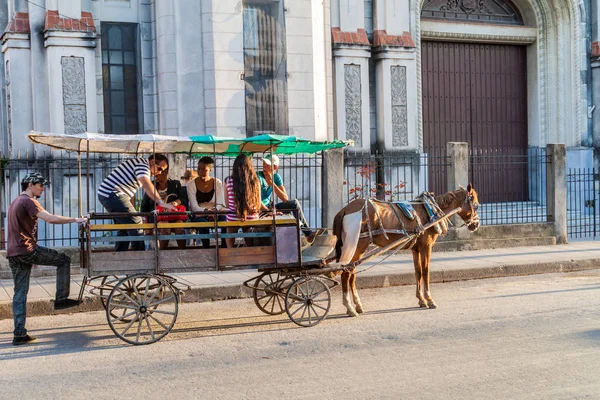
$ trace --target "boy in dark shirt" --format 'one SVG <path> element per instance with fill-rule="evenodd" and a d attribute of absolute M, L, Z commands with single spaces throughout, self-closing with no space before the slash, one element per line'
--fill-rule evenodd
<path fill-rule="evenodd" d="M 13 345 L 27 344 L 37 339 L 29 335 L 25 327 L 27 296 L 29 288 L 32 265 L 51 265 L 57 267 L 56 296 L 54 306 L 56 310 L 77 306 L 80 302 L 68 298 L 70 291 L 70 259 L 66 254 L 37 245 L 38 231 L 38 217 L 51 224 L 85 223 L 88 218 L 75 218 L 49 214 L 37 200 L 42 194 L 45 186 L 51 184 L 38 173 L 30 173 L 21 182 L 23 192 L 12 202 L 8 210 L 7 243 L 7 257 L 14 281 L 13 311 L 14 325 L 14 332 Z"/>

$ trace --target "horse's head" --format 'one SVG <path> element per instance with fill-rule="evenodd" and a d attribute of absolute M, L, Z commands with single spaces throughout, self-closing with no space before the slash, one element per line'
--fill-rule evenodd
<path fill-rule="evenodd" d="M 480 226 L 480 221 L 477 212 L 479 206 L 478 195 L 476 191 L 473 188 L 471 183 L 469 183 L 466 189 L 461 186 L 460 188 L 465 191 L 465 199 L 458 214 L 462 219 L 469 230 L 473 232 L 477 230 Z"/>

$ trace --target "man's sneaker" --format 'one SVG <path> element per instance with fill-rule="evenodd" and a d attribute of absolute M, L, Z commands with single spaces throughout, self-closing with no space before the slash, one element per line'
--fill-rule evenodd
<path fill-rule="evenodd" d="M 81 304 L 81 302 L 77 300 L 69 299 L 64 299 L 66 300 L 55 301 L 54 305 L 54 309 L 56 310 L 60 310 L 77 306 Z"/>
<path fill-rule="evenodd" d="M 21 345 L 31 343 L 36 341 L 38 339 L 34 337 L 29 335 L 25 335 L 25 336 L 16 337 L 16 335 L 13 339 L 12 344 L 16 346 L 17 345 Z"/>

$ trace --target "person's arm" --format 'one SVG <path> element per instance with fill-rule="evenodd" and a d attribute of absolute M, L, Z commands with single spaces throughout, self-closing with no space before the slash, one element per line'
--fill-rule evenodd
<path fill-rule="evenodd" d="M 66 217 L 64 216 L 51 214 L 45 210 L 41 210 L 36 216 L 41 219 L 49 223 L 54 224 L 82 223 L 88 222 L 88 218 L 84 218 Z"/>
<path fill-rule="evenodd" d="M 195 212 L 197 212 L 202 211 L 199 206 L 196 195 L 196 187 L 195 180 L 191 180 L 186 186 L 187 191 L 187 195 L 189 203 L 190 211 Z"/>
<path fill-rule="evenodd" d="M 281 186 L 273 185 L 273 188 L 276 195 L 282 202 L 285 202 L 289 200 L 285 187 L 282 184 Z"/>
<path fill-rule="evenodd" d="M 214 197 L 215 203 L 217 210 L 225 206 L 223 184 L 219 179 L 215 178 L 215 193 Z"/>
<path fill-rule="evenodd" d="M 158 205 L 159 205 L 165 209 L 169 210 L 174 211 L 176 210 L 174 206 L 168 203 L 164 203 L 160 198 L 152 182 L 148 176 L 142 176 L 138 178 L 138 182 L 139 181 L 146 194 Z"/>

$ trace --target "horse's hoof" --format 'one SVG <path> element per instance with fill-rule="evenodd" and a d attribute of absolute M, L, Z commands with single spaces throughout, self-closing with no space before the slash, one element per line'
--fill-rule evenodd
<path fill-rule="evenodd" d="M 428 308 L 432 309 L 436 309 L 437 307 L 437 305 L 434 300 L 428 300 L 427 303 Z"/>
<path fill-rule="evenodd" d="M 356 312 L 360 314 L 364 313 L 364 308 L 363 310 L 362 306 L 357 306 L 356 308 Z"/>
<path fill-rule="evenodd" d="M 352 310 L 347 310 L 347 315 L 351 317 L 357 317 L 358 315 L 358 313 L 356 311 Z"/>
<path fill-rule="evenodd" d="M 424 308 L 428 308 L 428 304 L 423 300 L 419 300 L 419 307 Z"/>

